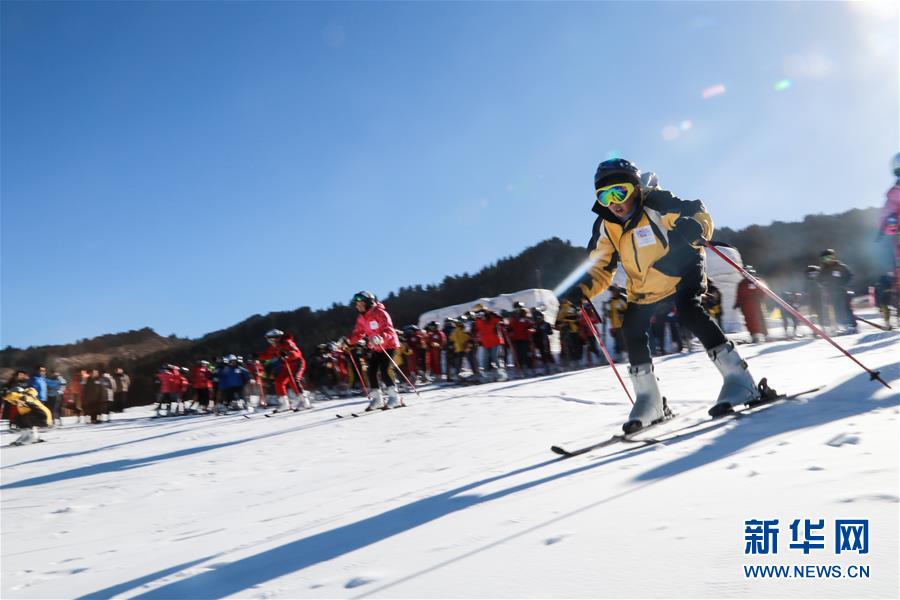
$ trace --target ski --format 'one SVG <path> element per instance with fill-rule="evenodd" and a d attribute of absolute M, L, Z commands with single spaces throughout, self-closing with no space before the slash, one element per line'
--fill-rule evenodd
<path fill-rule="evenodd" d="M 355 418 L 367 416 L 406 407 L 408 405 L 402 404 L 398 406 L 393 408 L 384 407 L 370 411 L 364 411 L 356 413 L 343 414 L 337 414 L 336 418 L 340 419 Z"/>
<path fill-rule="evenodd" d="M 674 420 L 678 415 L 669 418 L 629 434 L 616 434 L 607 439 L 597 443 L 577 449 L 569 450 L 559 446 L 551 446 L 551 451 L 566 458 L 583 454 L 611 445 L 624 442 L 648 445 L 670 441 L 656 438 L 641 438 L 637 437 L 649 430 Z M 752 404 L 722 415 L 710 418 L 673 430 L 667 431 L 666 434 L 680 433 L 686 430 L 730 418 L 744 418 L 764 407 L 770 407 L 782 401 L 787 401 L 795 399 L 801 396 L 823 390 L 825 385 L 790 394 L 781 394 L 766 400 L 759 401 Z"/>
<path fill-rule="evenodd" d="M 272 417 L 281 414 L 291 414 L 295 411 L 292 409 L 278 409 L 264 414 L 265 417 Z"/>
<path fill-rule="evenodd" d="M 616 434 L 605 440 L 580 448 L 573 450 L 568 450 L 560 446 L 555 445 L 551 446 L 551 451 L 559 455 L 566 457 L 571 457 L 590 452 L 594 450 L 622 442 L 634 441 L 631 437 L 663 424 L 670 422 L 679 415 L 673 414 L 672 416 L 643 428 L 638 431 L 631 434 Z"/>

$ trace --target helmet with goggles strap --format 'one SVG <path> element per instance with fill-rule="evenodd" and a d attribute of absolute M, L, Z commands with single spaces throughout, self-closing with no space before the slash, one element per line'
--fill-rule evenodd
<path fill-rule="evenodd" d="M 627 160 L 619 158 L 602 161 L 598 167 L 594 177 L 595 193 L 597 204 L 602 207 L 607 207 L 611 204 L 620 204 L 626 202 L 635 190 L 641 188 L 641 172 L 634 164 Z"/>
<path fill-rule="evenodd" d="M 366 291 L 360 291 L 353 295 L 352 303 L 363 302 L 367 308 L 371 308 L 377 301 L 376 297 L 372 292 Z"/>

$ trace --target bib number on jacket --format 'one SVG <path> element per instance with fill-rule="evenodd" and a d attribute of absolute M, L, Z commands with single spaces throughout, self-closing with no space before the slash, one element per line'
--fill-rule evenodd
<path fill-rule="evenodd" d="M 639 248 L 656 244 L 656 238 L 650 226 L 644 226 L 635 229 L 634 233 L 636 244 Z"/>

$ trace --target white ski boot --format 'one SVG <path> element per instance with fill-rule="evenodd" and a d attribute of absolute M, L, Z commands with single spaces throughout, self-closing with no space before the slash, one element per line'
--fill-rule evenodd
<path fill-rule="evenodd" d="M 303 390 L 300 396 L 295 410 L 306 410 L 311 408 L 311 404 L 308 395 L 309 393 L 305 390 Z"/>
<path fill-rule="evenodd" d="M 718 396 L 717 403 L 708 411 L 709 415 L 715 417 L 730 413 L 736 408 L 760 400 L 761 396 L 761 390 L 756 384 L 748 369 L 747 363 L 741 359 L 732 342 L 728 341 L 708 351 L 709 356 L 724 378 L 723 385 Z"/>
<path fill-rule="evenodd" d="M 403 406 L 405 406 L 399 394 L 399 392 L 396 386 L 390 386 L 387 393 L 388 397 L 388 401 L 386 407 L 390 409 L 397 408 Z"/>
<path fill-rule="evenodd" d="M 634 433 L 640 429 L 664 420 L 670 413 L 660 392 L 652 363 L 645 363 L 638 365 L 631 366 L 629 370 L 636 396 L 634 405 L 629 415 L 629 419 L 622 427 L 626 434 Z"/>
<path fill-rule="evenodd" d="M 29 428 L 24 428 L 19 437 L 11 444 L 18 446 L 35 443 L 41 441 L 38 436 L 37 427 L 27 427 Z"/>
<path fill-rule="evenodd" d="M 275 412 L 280 412 L 287 411 L 291 410 L 291 404 L 288 395 L 283 395 L 278 397 L 278 406 L 275 410 Z"/>
<path fill-rule="evenodd" d="M 383 408 L 383 395 L 381 389 L 376 389 L 371 391 L 370 396 L 370 402 L 366 409 L 365 408 L 366 412 L 377 410 Z"/>

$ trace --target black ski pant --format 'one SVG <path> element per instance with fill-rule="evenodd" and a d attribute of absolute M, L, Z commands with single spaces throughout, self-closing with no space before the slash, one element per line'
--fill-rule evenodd
<path fill-rule="evenodd" d="M 624 315 L 623 332 L 631 365 L 639 365 L 651 362 L 650 342 L 648 332 L 651 320 L 661 304 L 674 303 L 682 326 L 686 328 L 696 336 L 707 350 L 726 343 L 727 339 L 721 329 L 701 305 L 701 299 L 705 286 L 695 286 L 688 289 L 677 289 L 674 294 L 655 303 L 645 304 L 629 303 Z"/>
<path fill-rule="evenodd" d="M 513 357 L 517 367 L 521 370 L 527 368 L 531 368 L 530 342 L 527 340 L 512 340 L 513 348 Z"/>
<path fill-rule="evenodd" d="M 382 382 L 389 387 L 394 386 L 394 380 L 390 375 L 389 370 L 391 363 L 388 357 L 384 351 L 373 351 L 367 361 L 367 377 L 369 381 L 369 387 L 370 391 L 379 389 L 379 381 L 378 376 L 380 373 Z"/>

